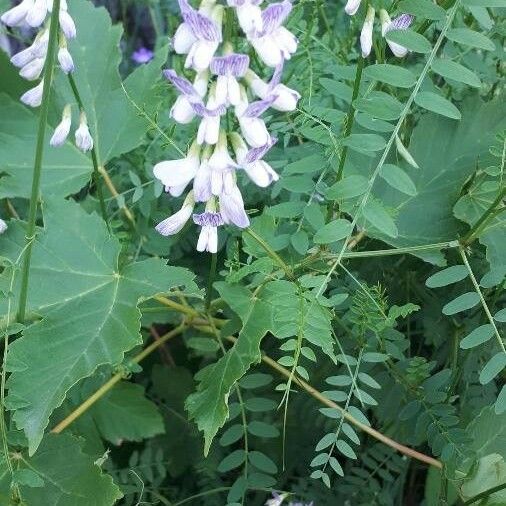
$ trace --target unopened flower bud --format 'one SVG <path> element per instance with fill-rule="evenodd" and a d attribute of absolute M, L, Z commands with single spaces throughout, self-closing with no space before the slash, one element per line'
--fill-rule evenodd
<path fill-rule="evenodd" d="M 71 107 L 68 103 L 63 110 L 61 122 L 58 124 L 50 141 L 50 145 L 54 147 L 63 145 L 65 142 L 69 134 L 71 126 Z"/>
<path fill-rule="evenodd" d="M 76 146 L 84 152 L 90 151 L 93 147 L 93 139 L 90 133 L 85 113 L 81 111 L 80 124 L 78 128 L 75 133 L 75 138 Z"/>
<path fill-rule="evenodd" d="M 368 57 L 370 53 L 372 48 L 373 36 L 373 28 L 375 13 L 375 9 L 369 5 L 365 20 L 362 29 L 360 37 L 360 42 L 362 55 L 364 58 Z"/>

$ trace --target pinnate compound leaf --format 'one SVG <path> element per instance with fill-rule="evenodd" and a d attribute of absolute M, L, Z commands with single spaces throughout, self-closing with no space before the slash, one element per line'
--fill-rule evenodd
<path fill-rule="evenodd" d="M 272 326 L 272 319 L 271 308 L 262 298 L 262 293 L 254 297 L 248 289 L 237 285 L 230 285 L 223 282 L 219 282 L 214 285 L 223 299 L 240 318 L 243 324 L 237 340 L 231 349 L 214 364 L 207 368 L 199 377 L 199 383 L 196 391 L 187 398 L 186 405 L 190 418 L 194 419 L 198 427 L 204 434 L 204 454 L 208 454 L 211 444 L 219 429 L 227 420 L 229 413 L 227 401 L 229 393 L 236 382 L 245 374 L 252 364 L 257 363 L 261 360 L 260 345 L 262 339 Z"/>
<path fill-rule="evenodd" d="M 123 495 L 113 481 L 111 477 L 103 473 L 92 457 L 81 451 L 82 442 L 73 436 L 66 434 L 49 434 L 44 437 L 38 451 L 34 456 L 22 455 L 17 461 L 19 468 L 18 473 L 25 470 L 35 473 L 35 477 L 43 481 L 44 486 L 33 486 L 37 483 L 33 479 L 27 484 L 18 481 L 23 503 L 27 506 L 54 505 L 63 506 L 113 506 Z M 2 475 L 8 472 L 4 456 L 0 454 L 0 471 Z M 5 492 L 1 489 L 0 496 L 5 496 Z"/>
<path fill-rule="evenodd" d="M 185 269 L 166 266 L 164 261 L 155 258 L 119 267 L 120 242 L 110 236 L 102 220 L 95 214 L 89 215 L 76 203 L 57 201 L 44 206 L 45 228 L 34 241 L 28 312 L 41 314 L 44 318 L 24 330 L 23 336 L 12 344 L 7 359 L 7 369 L 12 372 L 8 381 L 9 394 L 5 402 L 14 411 L 13 418 L 18 428 L 23 429 L 29 441 L 29 448 L 31 455 L 37 449 L 52 411 L 62 403 L 68 390 L 80 380 L 89 376 L 102 364 L 120 364 L 125 352 L 142 343 L 140 333 L 140 312 L 136 305 L 141 301 L 177 286 L 186 286 L 191 292 L 196 290 L 191 273 Z M 16 222 L 1 239 L 3 249 L 14 263 L 24 243 L 22 225 Z M 1 281 L 5 285 L 11 277 L 11 268 L 4 270 Z M 5 300 L 0 308 L 5 316 Z M 13 293 L 19 293 L 19 282 Z"/>

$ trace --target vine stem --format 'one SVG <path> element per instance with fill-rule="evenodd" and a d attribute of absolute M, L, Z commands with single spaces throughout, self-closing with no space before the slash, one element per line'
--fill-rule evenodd
<path fill-rule="evenodd" d="M 120 196 L 116 188 L 107 171 L 103 165 L 98 165 L 98 171 L 102 176 L 106 185 L 110 192 L 113 197 L 119 202 L 118 197 Z M 134 216 L 128 207 L 123 203 L 120 208 L 135 229 L 136 224 Z"/>
<path fill-rule="evenodd" d="M 71 413 L 54 427 L 51 432 L 56 434 L 60 433 L 65 429 L 109 391 L 120 381 L 124 378 L 124 374 L 120 372 L 115 374 Z M 186 327 L 186 323 L 183 323 L 158 339 L 157 339 L 132 359 L 131 362 L 138 363 L 169 340 L 183 332 Z"/>
<path fill-rule="evenodd" d="M 493 317 L 490 311 L 476 279 L 473 272 L 468 260 L 467 256 L 462 246 L 459 251 L 463 261 L 467 269 L 471 280 L 476 292 L 478 293 L 482 306 L 486 314 L 488 320 L 490 324 L 493 328 L 499 344 L 502 350 L 506 355 L 506 348 L 496 325 Z"/>
<path fill-rule="evenodd" d="M 326 397 L 320 392 L 308 383 L 294 374 L 292 381 L 323 404 L 339 411 L 345 419 L 364 432 L 381 442 L 405 455 L 440 469 L 442 468 L 442 463 L 438 460 L 399 443 L 378 431 L 356 419 L 340 406 Z M 261 356 L 263 362 L 287 378 L 291 378 L 291 371 L 285 368 L 269 357 L 265 354 Z M 236 342 L 237 338 L 231 336 L 224 338 L 232 343 Z"/>
<path fill-rule="evenodd" d="M 26 236 L 26 249 L 23 261 L 20 293 L 18 306 L 17 319 L 21 324 L 25 318 L 28 291 L 29 275 L 33 242 L 35 236 L 36 220 L 38 205 L 44 148 L 49 106 L 50 95 L 53 78 L 56 49 L 58 39 L 60 0 L 54 0 L 53 10 L 51 14 L 48 46 L 46 59 L 44 67 L 43 84 L 43 89 L 40 113 L 33 173 L 28 222 Z"/>
<path fill-rule="evenodd" d="M 245 231 L 247 233 L 257 241 L 266 252 L 282 269 L 285 273 L 289 279 L 294 279 L 294 275 L 291 268 L 284 262 L 281 258 L 270 246 L 263 238 L 250 228 L 246 228 Z"/>
<path fill-rule="evenodd" d="M 355 111 L 354 102 L 358 96 L 365 60 L 362 56 L 359 56 L 355 77 L 351 101 L 349 107 L 346 119 L 346 126 L 343 138 L 349 137 L 354 123 Z M 344 146 L 342 152 L 336 177 L 337 181 L 341 180 L 348 151 L 348 146 Z"/>
<path fill-rule="evenodd" d="M 410 111 L 412 105 L 417 94 L 420 89 L 422 84 L 443 41 L 460 5 L 461 0 L 456 0 L 448 15 L 447 19 L 430 54 L 410 96 L 407 101 L 395 126 L 369 182 L 367 189 L 360 203 L 352 221 L 351 230 L 355 228 L 360 215 L 368 200 L 375 182 L 384 164 L 405 119 Z M 346 238 L 336 261 L 333 267 L 334 270 L 341 261 L 346 250 L 346 246 L 351 235 L 351 232 Z"/>
<path fill-rule="evenodd" d="M 95 143 L 91 150 L 91 156 L 93 167 L 93 179 L 96 187 L 99 200 L 102 217 L 110 234 L 111 231 L 107 215 L 104 197 L 101 185 L 100 184 L 100 178 L 99 165 L 96 147 Z M 86 112 L 75 81 L 71 73 L 67 74 L 69 83 L 77 103 L 82 112 Z"/>

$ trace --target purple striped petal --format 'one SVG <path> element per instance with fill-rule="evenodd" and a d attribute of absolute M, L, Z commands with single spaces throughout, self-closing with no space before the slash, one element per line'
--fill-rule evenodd
<path fill-rule="evenodd" d="M 163 70 L 163 74 L 182 95 L 186 96 L 191 103 L 193 100 L 197 102 L 201 101 L 201 97 L 190 81 L 183 77 L 177 75 L 177 73 L 173 69 Z"/>
<path fill-rule="evenodd" d="M 179 0 L 179 4 L 183 19 L 190 28 L 196 38 L 212 42 L 221 42 L 222 38 L 221 30 L 219 28 L 211 19 L 192 8 L 186 0 Z"/>
<path fill-rule="evenodd" d="M 249 164 L 253 163 L 259 160 L 264 157 L 267 152 L 272 148 L 277 141 L 277 138 L 271 136 L 270 142 L 263 146 L 258 148 L 253 148 L 248 151 L 244 159 L 244 163 Z"/>
<path fill-rule="evenodd" d="M 198 214 L 193 214 L 193 219 L 194 223 L 202 227 L 206 226 L 210 226 L 215 227 L 220 226 L 224 224 L 224 220 L 219 212 L 218 213 L 210 212 L 206 211 L 206 212 Z"/>
<path fill-rule="evenodd" d="M 196 114 L 201 117 L 214 117 L 223 115 L 226 111 L 226 105 L 220 105 L 214 109 L 210 109 L 206 108 L 201 100 L 199 102 L 195 102 L 191 103 L 191 105 L 195 113 Z"/>
<path fill-rule="evenodd" d="M 282 72 L 283 72 L 284 61 L 277 66 L 276 66 L 273 74 L 269 83 L 269 92 L 271 92 L 281 81 Z"/>
<path fill-rule="evenodd" d="M 210 69 L 213 74 L 218 75 L 232 75 L 236 77 L 243 77 L 249 66 L 249 56 L 242 54 L 233 53 L 229 55 L 220 57 L 214 57 L 211 62 Z"/>
<path fill-rule="evenodd" d="M 405 30 L 410 27 L 414 19 L 413 15 L 407 14 L 403 14 L 392 20 L 392 21 L 389 25 L 386 31 L 397 30 Z"/>
<path fill-rule="evenodd" d="M 258 117 L 270 107 L 273 102 L 277 99 L 277 95 L 271 95 L 265 99 L 252 102 L 246 109 L 242 115 L 242 116 L 247 117 Z"/>
<path fill-rule="evenodd" d="M 284 0 L 283 2 L 271 4 L 262 12 L 263 30 L 261 36 L 267 35 L 271 33 L 277 28 L 279 28 L 288 16 L 292 9 L 292 5 L 290 0 Z"/>

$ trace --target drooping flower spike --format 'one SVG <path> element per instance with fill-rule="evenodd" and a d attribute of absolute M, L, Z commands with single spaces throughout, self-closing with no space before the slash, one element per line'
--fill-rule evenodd
<path fill-rule="evenodd" d="M 11 57 L 12 64 L 19 68 L 19 75 L 29 81 L 35 81 L 41 78 L 46 62 L 49 39 L 49 27 L 45 26 L 39 30 L 32 44 Z M 0 20 L 6 25 L 12 27 L 27 25 L 33 28 L 41 27 L 53 10 L 53 0 L 22 0 L 19 4 L 13 7 L 0 16 Z M 57 54 L 57 59 L 62 71 L 67 74 L 73 72 L 75 68 L 74 61 L 68 49 L 67 40 L 76 38 L 76 25 L 68 11 L 67 0 L 61 0 L 58 15 L 59 35 L 58 33 L 59 47 Z M 21 102 L 30 107 L 36 107 L 41 106 L 44 80 L 42 79 L 38 84 L 23 94 L 20 98 Z M 65 117 L 57 128 L 50 142 L 51 146 L 59 146 L 64 142 L 69 132 L 71 119 L 64 113 Z M 84 127 L 80 127 L 76 133 L 76 141 L 83 146 L 89 146 L 91 137 L 84 135 Z"/>
<path fill-rule="evenodd" d="M 183 21 L 176 31 L 172 42 L 175 53 L 186 54 L 185 68 L 196 71 L 196 76 L 187 78 L 171 69 L 164 71 L 164 75 L 177 91 L 178 96 L 169 113 L 176 122 L 186 124 L 196 118 L 199 122 L 195 138 L 184 159 L 160 161 L 153 168 L 154 175 L 172 196 L 180 196 L 193 180 L 193 188 L 180 210 L 157 225 L 156 230 L 163 235 L 178 233 L 192 214 L 194 223 L 201 226 L 197 247 L 198 251 L 216 252 L 218 245 L 218 227 L 228 223 L 244 229 L 250 223 L 238 182 L 238 172 L 243 171 L 258 186 L 265 187 L 280 177 L 263 158 L 276 141 L 270 134 L 264 121 L 260 116 L 270 107 L 282 111 L 294 111 L 300 96 L 298 92 L 287 87 L 281 81 L 284 61 L 297 49 L 297 39 L 282 26 L 293 7 L 289 0 L 271 4 L 261 11 L 261 0 L 227 0 L 228 6 L 234 8 L 241 29 L 264 63 L 274 68 L 271 80 L 267 83 L 251 70 L 249 56 L 235 51 L 230 40 L 225 40 L 221 49 L 223 5 L 216 4 L 216 0 L 203 0 L 198 10 L 190 6 L 187 0 L 179 0 Z M 227 116 L 226 130 L 220 119 L 231 109 L 236 114 Z M 194 213 L 194 206 L 205 203 L 205 213 Z M 232 130 L 237 124 L 241 133 Z"/>

